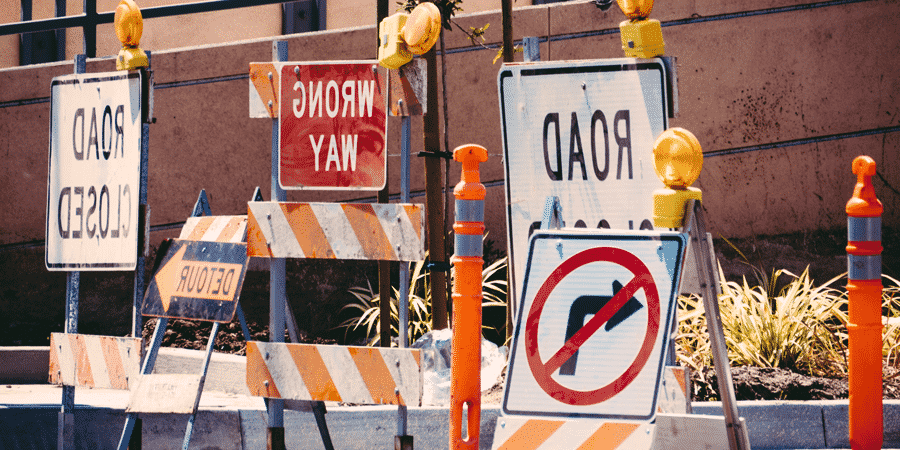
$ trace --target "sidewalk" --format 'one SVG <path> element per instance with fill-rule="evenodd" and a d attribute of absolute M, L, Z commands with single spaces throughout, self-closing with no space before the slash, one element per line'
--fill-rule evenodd
<path fill-rule="evenodd" d="M 248 396 L 244 381 L 243 357 L 214 353 L 206 388 L 201 398 L 200 408 L 190 447 L 208 450 L 254 450 L 266 448 L 266 416 L 263 399 Z M 848 448 L 847 400 L 798 402 L 776 401 L 738 401 L 739 412 L 746 421 L 753 449 L 803 449 Z M 57 418 L 62 395 L 60 387 L 43 384 L 0 384 L 0 449 L 56 448 Z M 335 449 L 391 449 L 396 431 L 396 408 L 387 406 L 344 407 L 328 402 L 326 420 Z M 114 448 L 121 433 L 130 392 L 102 389 L 76 388 L 76 446 L 87 449 Z M 414 436 L 416 449 L 446 449 L 448 440 L 448 409 L 439 407 L 409 408 L 408 431 Z M 143 449 L 180 449 L 187 421 L 187 415 L 143 414 Z M 284 419 L 287 447 L 291 449 L 324 449 L 312 412 L 285 411 Z M 202 352 L 189 350 L 161 349 L 155 373 L 194 373 L 199 369 Z M 884 448 L 900 448 L 900 401 L 886 400 L 884 404 Z M 482 405 L 480 449 L 490 450 L 496 420 L 500 413 L 498 405 Z M 716 402 L 693 403 L 694 414 L 721 415 L 721 405 Z"/>

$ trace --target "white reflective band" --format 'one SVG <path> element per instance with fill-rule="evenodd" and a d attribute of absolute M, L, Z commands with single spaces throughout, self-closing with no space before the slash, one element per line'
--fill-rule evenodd
<path fill-rule="evenodd" d="M 876 255 L 860 256 L 848 254 L 848 280 L 880 280 L 882 265 L 881 255 Z"/>
<path fill-rule="evenodd" d="M 455 256 L 476 256 L 481 257 L 483 254 L 483 245 L 482 241 L 483 237 L 482 235 L 474 235 L 456 234 L 455 239 Z"/>
<path fill-rule="evenodd" d="M 869 241 L 881 241 L 882 229 L 880 216 L 876 217 L 856 217 L 848 216 L 848 240 L 852 242 Z"/>
<path fill-rule="evenodd" d="M 455 220 L 458 222 L 484 222 L 484 200 L 466 200 L 458 199 L 455 201 L 456 215 Z"/>

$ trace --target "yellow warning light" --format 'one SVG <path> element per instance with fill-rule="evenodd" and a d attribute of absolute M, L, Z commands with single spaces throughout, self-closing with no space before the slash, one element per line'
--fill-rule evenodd
<path fill-rule="evenodd" d="M 683 222 L 685 204 L 689 199 L 702 200 L 702 192 L 698 189 L 689 186 L 699 177 L 703 163 L 703 156 L 702 149 L 698 140 L 691 132 L 681 128 L 669 128 L 659 136 L 654 144 L 654 167 L 657 175 L 667 188 L 654 191 L 654 223 L 656 227 L 669 228 L 677 228 L 682 226 Z"/>
<path fill-rule="evenodd" d="M 121 0 L 115 11 L 114 20 L 114 25 L 117 37 L 123 45 L 123 49 L 119 52 L 116 65 L 117 70 L 132 70 L 149 66 L 149 61 L 145 52 L 139 48 L 140 41 L 143 29 L 143 22 L 141 13 L 136 3 L 132 0 Z"/>
<path fill-rule="evenodd" d="M 653 6 L 653 0 L 617 0 L 619 7 L 629 19 L 620 23 L 622 47 L 627 57 L 642 58 L 650 58 L 663 55 L 665 48 L 661 28 L 661 23 L 657 20 L 648 18 Z"/>
<path fill-rule="evenodd" d="M 429 51 L 434 45 L 439 37 L 441 30 L 441 14 L 439 9 L 434 3 L 428 2 L 423 2 L 416 6 L 411 13 L 403 29 L 402 36 L 409 50 L 416 55 L 421 55 Z"/>
<path fill-rule="evenodd" d="M 631 19 L 643 19 L 647 18 L 652 10 L 654 4 L 653 0 L 617 0 L 617 3 L 625 15 Z"/>
<path fill-rule="evenodd" d="M 378 51 L 378 56 L 379 64 L 390 69 L 397 69 L 412 60 L 413 55 L 409 50 L 401 35 L 403 29 L 410 15 L 401 11 L 382 20 L 379 26 L 379 31 L 380 45 Z"/>

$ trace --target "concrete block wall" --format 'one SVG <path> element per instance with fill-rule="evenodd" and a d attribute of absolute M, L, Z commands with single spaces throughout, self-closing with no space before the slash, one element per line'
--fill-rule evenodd
<path fill-rule="evenodd" d="M 667 54 L 678 58 L 679 115 L 670 124 L 694 131 L 706 152 L 705 166 L 697 186 L 703 189 L 712 234 L 733 237 L 844 227 L 844 207 L 854 183 L 849 164 L 856 155 L 869 154 L 880 164 L 874 185 L 886 206 L 900 201 L 900 165 L 895 164 L 900 148 L 900 60 L 890 57 L 900 49 L 900 30 L 896 26 L 900 3 L 892 0 L 840 0 L 816 2 L 804 0 L 676 0 L 657 4 L 652 16 L 662 22 Z M 269 187 L 270 120 L 248 118 L 248 62 L 271 60 L 271 37 L 229 43 L 153 52 L 156 123 L 150 127 L 149 200 L 151 211 L 151 247 L 176 234 L 201 189 L 207 189 L 215 214 L 243 214 L 254 187 Z M 46 272 L 42 262 L 46 216 L 50 81 L 55 76 L 72 73 L 71 61 L 0 70 L 0 152 L 4 157 L 0 177 L 0 247 L 0 317 L 23 316 L 35 321 L 61 316 L 63 274 Z M 501 65 L 490 63 L 497 51 L 474 46 L 458 30 L 445 35 L 450 149 L 469 142 L 487 146 L 491 160 L 482 166 L 482 180 L 488 187 L 486 222 L 490 238 L 501 248 L 506 247 L 503 171 L 496 74 Z M 514 37 L 539 36 L 544 61 L 622 57 L 617 24 L 624 18 L 616 7 L 603 12 L 591 2 L 569 2 L 515 8 Z M 279 37 L 288 40 L 291 61 L 366 59 L 375 57 L 375 28 L 370 26 Z M 100 273 L 82 282 L 86 308 L 96 314 L 126 315 L 130 307 L 130 279 L 126 273 Z M 499 10 L 456 17 L 463 28 L 491 25 L 485 36 L 489 47 L 501 42 L 501 25 Z M 287 199 L 299 201 L 350 201 L 374 198 L 374 192 L 292 191 Z M 389 191 L 399 192 L 399 120 L 389 119 Z M 415 158 L 412 167 L 413 201 L 423 202 L 424 174 L 422 159 Z M 297 294 L 314 303 L 347 287 L 313 287 Z M 88 72 L 114 70 L 111 56 L 89 61 Z M 422 150 L 422 119 L 413 119 L 413 153 Z M 898 226 L 900 211 L 886 207 L 884 225 Z M 458 182 L 459 165 L 450 163 L 450 186 Z M 48 306 L 39 312 L 30 307 L 32 301 Z"/>

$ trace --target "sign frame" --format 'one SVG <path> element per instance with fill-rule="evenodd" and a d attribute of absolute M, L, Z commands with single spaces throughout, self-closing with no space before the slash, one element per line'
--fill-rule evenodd
<path fill-rule="evenodd" d="M 278 183 L 283 190 L 294 190 L 380 191 L 387 183 L 387 109 L 388 88 L 385 70 L 380 68 L 376 60 L 349 60 L 345 61 L 286 62 L 274 64 L 279 73 L 278 100 Z M 309 167 L 315 172 L 329 172 L 327 182 L 310 182 Z M 339 85 L 335 79 L 322 83 L 330 75 L 343 78 Z M 303 91 L 303 103 L 294 98 L 298 91 Z M 365 73 L 365 82 L 351 78 Z M 299 78 L 312 74 L 317 75 L 312 80 Z M 348 177 L 339 174 L 349 169 L 351 173 Z M 310 150 L 312 155 L 305 151 L 301 154 L 299 148 Z M 365 95 L 371 95 L 369 101 L 365 100 Z M 363 121 L 363 114 L 371 116 Z M 345 66 L 344 72 L 339 71 L 341 66 Z M 354 115 L 358 110 L 360 119 Z M 337 98 L 332 103 L 332 94 Z M 331 108 L 335 104 L 334 115 Z"/>
<path fill-rule="evenodd" d="M 522 283 L 529 235 L 540 226 L 545 198 L 559 196 L 566 225 L 580 228 L 641 229 L 653 230 L 651 191 L 664 187 L 654 173 L 652 162 L 652 146 L 658 134 L 667 129 L 672 102 L 669 66 L 663 58 L 644 59 L 617 58 L 611 59 L 555 62 L 517 63 L 504 65 L 498 76 L 507 208 L 507 239 L 511 270 L 509 291 L 513 298 L 518 298 Z M 632 109 L 615 110 L 604 107 L 612 102 L 603 95 L 616 89 L 629 95 L 628 104 L 644 104 L 647 115 L 635 114 Z M 633 181 L 641 200 L 631 203 L 623 196 L 622 181 Z M 622 135 L 628 137 L 628 153 L 617 147 L 619 126 L 624 121 L 626 126 Z M 553 95 L 560 90 L 559 83 L 567 84 L 574 95 Z M 627 156 L 632 172 L 631 179 L 622 180 L 623 172 L 626 178 L 629 168 L 622 163 Z M 644 92 L 658 95 L 660 102 L 651 104 Z M 571 147 L 569 154 L 580 155 L 581 160 L 569 161 L 565 147 Z M 606 151 L 606 164 L 597 161 L 598 152 Z M 542 88 L 547 95 L 528 90 L 530 85 Z M 625 81 L 608 84 L 610 77 L 624 77 Z M 649 128 L 647 135 L 637 136 L 634 130 Z M 603 120 L 599 121 L 592 111 L 603 111 Z M 532 117 L 535 122 L 523 123 L 521 117 Z M 557 179 L 540 183 L 551 174 Z M 541 107 L 550 112 L 541 119 Z M 577 123 L 569 115 L 578 112 Z M 554 136 L 557 143 L 543 142 Z M 548 85 L 546 80 L 555 80 L 557 85 Z M 617 116 L 622 111 L 629 111 L 628 115 Z M 606 138 L 606 146 L 599 142 Z"/>
<path fill-rule="evenodd" d="M 660 383 L 669 349 L 669 333 L 677 312 L 678 287 L 682 277 L 685 251 L 688 244 L 687 235 L 675 232 L 624 232 L 607 233 L 590 230 L 569 229 L 556 231 L 538 231 L 531 237 L 529 244 L 530 249 L 525 281 L 519 304 L 523 313 L 518 315 L 510 354 L 510 358 L 501 410 L 504 415 L 521 416 L 581 418 L 610 420 L 649 421 L 655 417 L 659 395 Z M 661 262 L 655 262 L 652 270 L 666 270 L 668 277 L 657 291 L 659 308 L 653 346 L 645 356 L 647 360 L 637 369 L 642 373 L 637 373 L 622 385 L 615 387 L 614 397 L 622 394 L 635 380 L 652 383 L 652 398 L 638 399 L 648 407 L 640 413 L 612 413 L 603 410 L 609 397 L 593 403 L 579 404 L 557 398 L 538 381 L 534 372 L 533 355 L 538 354 L 539 364 L 550 365 L 552 351 L 540 356 L 537 345 L 530 348 L 529 333 L 538 334 L 537 327 L 543 317 L 544 305 L 540 306 L 536 316 L 534 310 L 538 296 L 550 296 L 567 275 L 582 267 L 595 263 L 621 264 L 610 259 L 597 258 L 596 254 L 588 257 L 588 261 L 571 268 L 573 259 L 589 252 L 612 248 L 638 258 L 633 253 L 651 251 L 659 241 L 657 253 Z M 531 409 L 520 400 L 511 400 L 512 395 L 521 397 L 524 393 L 535 402 L 554 402 L 551 407 Z M 587 320 L 579 331 L 593 327 L 593 333 L 610 319 L 611 313 L 607 313 L 605 318 Z M 614 286 L 614 293 L 609 299 L 610 304 L 618 302 L 616 316 L 627 300 L 619 299 Z M 549 258 L 550 242 L 558 253 L 560 262 L 542 262 Z M 630 296 L 645 287 L 629 288 L 630 282 L 625 282 L 624 295 Z M 578 339 L 580 332 L 571 337 L 565 336 L 563 348 Z M 589 314 L 596 318 L 604 314 L 606 304 L 595 314 Z M 536 247 L 545 248 L 543 257 L 535 253 Z M 652 311 L 648 309 L 646 315 L 649 324 Z M 662 252 L 663 245 L 669 245 L 668 253 Z M 635 363 L 641 356 L 641 348 L 635 357 Z M 561 304 L 557 301 L 554 307 L 557 312 Z M 597 352 L 596 341 L 590 350 Z M 621 351 L 621 347 L 609 347 L 615 351 Z M 623 373 L 633 369 L 633 362 Z M 602 377 L 592 371 L 596 380 Z M 627 395 L 632 395 L 636 392 L 632 388 Z M 547 266 L 535 269 L 541 263 Z M 628 401 L 620 397 L 617 402 Z M 588 340 L 588 335 L 578 346 Z M 652 280 L 655 286 L 661 282 Z M 559 322 L 558 318 L 548 320 Z M 638 393 L 646 396 L 651 393 Z"/>
<path fill-rule="evenodd" d="M 140 180 L 142 154 L 143 104 L 143 71 L 67 74 L 53 78 L 51 85 L 50 127 L 45 238 L 45 265 L 48 271 L 130 271 L 136 268 L 138 255 Z M 72 120 L 72 134 L 63 131 L 61 121 Z M 64 193 L 67 214 L 65 231 L 62 216 Z M 106 209 L 106 230 L 102 229 L 104 197 Z M 76 128 L 80 122 L 81 138 L 76 142 Z M 79 176 L 86 173 L 98 173 L 90 178 Z M 85 101 L 70 102 L 73 96 Z M 79 222 L 77 231 L 72 217 Z M 65 144 L 72 145 L 71 155 Z M 113 230 L 114 214 L 117 224 Z M 127 200 L 127 209 L 122 205 Z"/>

